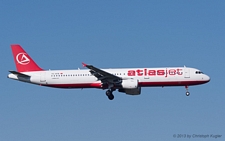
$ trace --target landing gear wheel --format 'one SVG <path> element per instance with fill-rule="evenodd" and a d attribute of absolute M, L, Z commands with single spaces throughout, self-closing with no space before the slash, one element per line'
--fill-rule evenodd
<path fill-rule="evenodd" d="M 109 100 L 113 100 L 114 99 L 114 95 L 113 95 L 111 90 L 107 90 L 106 92 L 106 96 L 107 95 Z"/>
<path fill-rule="evenodd" d="M 186 92 L 186 96 L 189 96 L 191 94 L 188 92 Z"/>
<path fill-rule="evenodd" d="M 108 96 L 109 101 L 110 100 L 113 100 L 114 99 L 114 95 L 112 94 Z"/>
<path fill-rule="evenodd" d="M 107 97 L 108 95 L 109 97 L 112 93 L 112 91 L 108 90 L 106 92 Z"/>

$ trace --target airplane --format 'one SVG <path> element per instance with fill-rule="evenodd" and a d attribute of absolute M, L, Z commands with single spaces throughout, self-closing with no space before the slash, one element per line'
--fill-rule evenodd
<path fill-rule="evenodd" d="M 176 67 L 154 68 L 131 68 L 109 69 L 101 69 L 89 64 L 81 63 L 88 69 L 66 70 L 44 70 L 37 65 L 34 61 L 25 51 L 19 44 L 12 44 L 11 47 L 17 71 L 10 71 L 8 78 L 37 85 L 58 88 L 72 89 L 75 88 L 96 88 L 106 90 L 106 94 L 109 100 L 113 100 L 114 98 L 113 92 L 116 90 L 123 93 L 130 95 L 141 95 L 141 87 L 153 87 L 176 86 L 184 86 L 186 90 L 186 95 L 189 96 L 190 92 L 188 91 L 188 87 L 194 85 L 198 85 L 206 83 L 210 81 L 210 77 L 201 71 L 197 69 L 184 66 L 185 67 Z"/>

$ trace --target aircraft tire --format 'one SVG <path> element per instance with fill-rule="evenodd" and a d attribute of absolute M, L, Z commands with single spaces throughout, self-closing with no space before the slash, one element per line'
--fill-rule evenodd
<path fill-rule="evenodd" d="M 108 96 L 109 101 L 110 100 L 113 100 L 114 99 L 114 95 L 112 94 Z"/>
<path fill-rule="evenodd" d="M 186 96 L 189 96 L 190 94 L 190 92 L 186 92 Z"/>
<path fill-rule="evenodd" d="M 107 89 L 106 94 L 108 96 L 112 95 L 112 93 L 109 89 L 108 91 Z"/>
<path fill-rule="evenodd" d="M 106 92 L 106 96 L 107 95 L 109 100 L 113 100 L 114 99 L 114 95 L 113 95 L 111 90 L 107 90 Z"/>

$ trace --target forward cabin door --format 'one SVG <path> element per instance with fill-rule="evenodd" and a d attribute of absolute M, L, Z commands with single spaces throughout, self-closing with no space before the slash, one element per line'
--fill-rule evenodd
<path fill-rule="evenodd" d="M 186 78 L 190 78 L 190 69 L 185 67 L 184 70 L 184 77 Z"/>

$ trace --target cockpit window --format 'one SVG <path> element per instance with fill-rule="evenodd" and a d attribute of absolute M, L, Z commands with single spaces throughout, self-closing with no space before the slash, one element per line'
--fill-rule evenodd
<path fill-rule="evenodd" d="M 204 73 L 200 71 L 196 71 L 196 74 L 202 74 Z"/>

